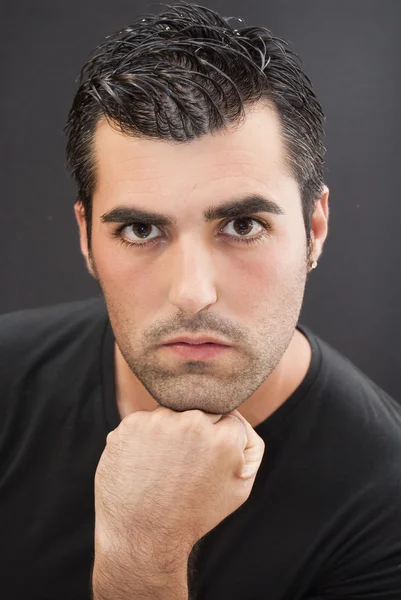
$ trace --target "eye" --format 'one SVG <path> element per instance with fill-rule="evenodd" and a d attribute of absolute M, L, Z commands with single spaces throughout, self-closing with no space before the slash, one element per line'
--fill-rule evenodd
<path fill-rule="evenodd" d="M 227 234 L 234 237 L 238 237 L 234 234 L 237 234 L 241 237 L 245 237 L 252 233 L 256 235 L 266 228 L 262 223 L 257 220 L 250 217 L 244 217 L 240 218 L 233 219 L 227 223 L 221 231 L 229 226 Z M 254 232 L 255 227 L 251 223 L 256 224 L 260 227 Z"/>
<path fill-rule="evenodd" d="M 138 243 L 141 244 L 141 240 L 146 243 L 154 240 L 156 236 L 150 237 L 150 233 L 153 229 L 151 228 L 158 229 L 158 227 L 152 224 L 138 222 L 129 225 L 123 226 L 121 230 L 121 234 L 125 229 L 124 237 L 128 238 L 127 241 L 134 244 Z"/>
<path fill-rule="evenodd" d="M 222 233 L 222 236 L 235 243 L 241 243 L 250 245 L 265 241 L 265 238 L 269 236 L 271 226 L 267 223 L 261 220 L 246 216 L 244 217 L 238 217 L 227 222 L 219 231 L 219 234 L 227 228 L 230 230 L 226 233 Z M 158 243 L 164 236 L 164 232 L 160 228 L 153 224 L 149 224 L 141 222 L 137 222 L 129 224 L 121 225 L 113 232 L 113 236 L 117 238 L 118 242 L 124 246 L 140 248 L 151 247 Z M 161 235 L 151 235 L 153 228 L 163 234 Z M 254 224 L 259 225 L 255 236 Z M 250 233 L 254 233 L 253 237 L 248 237 Z"/>

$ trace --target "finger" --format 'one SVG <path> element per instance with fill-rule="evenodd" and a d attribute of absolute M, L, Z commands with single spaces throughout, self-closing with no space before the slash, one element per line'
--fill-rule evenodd
<path fill-rule="evenodd" d="M 243 421 L 230 411 L 228 414 L 222 415 L 218 422 L 215 425 L 215 427 L 222 427 L 224 431 L 228 433 L 228 429 L 231 433 L 231 434 L 235 440 L 237 446 L 241 452 L 241 457 L 248 443 L 248 434 Z"/>
<path fill-rule="evenodd" d="M 241 478 L 246 479 L 255 477 L 262 461 L 265 449 L 265 444 L 261 437 L 258 435 L 246 419 L 236 410 L 229 413 L 238 418 L 244 425 L 246 432 L 247 442 L 244 449 L 244 453 L 245 463 L 241 474 Z"/>
<path fill-rule="evenodd" d="M 220 421 L 224 415 L 220 414 L 209 413 L 201 410 L 199 409 L 194 409 L 192 410 L 186 411 L 184 412 L 193 413 L 200 413 L 204 416 L 206 416 L 211 423 L 214 424 Z"/>
<path fill-rule="evenodd" d="M 109 432 L 106 438 L 106 445 L 110 444 L 111 443 L 111 439 L 115 436 L 115 430 L 113 430 Z"/>

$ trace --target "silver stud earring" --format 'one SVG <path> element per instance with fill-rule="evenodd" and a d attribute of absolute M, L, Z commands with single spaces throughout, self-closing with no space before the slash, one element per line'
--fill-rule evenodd
<path fill-rule="evenodd" d="M 311 268 L 314 269 L 317 267 L 317 261 L 313 261 L 311 265 Z"/>

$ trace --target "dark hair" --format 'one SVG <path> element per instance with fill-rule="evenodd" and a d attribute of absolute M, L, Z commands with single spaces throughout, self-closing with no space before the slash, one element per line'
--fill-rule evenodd
<path fill-rule="evenodd" d="M 67 166 L 77 182 L 79 199 L 85 210 L 89 248 L 91 244 L 92 199 L 96 181 L 96 163 L 92 152 L 94 132 L 99 119 L 104 118 L 117 130 L 132 136 L 183 142 L 241 123 L 245 115 L 244 108 L 263 100 L 275 106 L 279 116 L 289 163 L 299 185 L 308 246 L 310 242 L 311 217 L 323 184 L 324 146 L 323 112 L 297 55 L 289 49 L 287 42 L 272 35 L 270 31 L 262 27 L 231 28 L 229 21 L 234 17 L 224 18 L 209 8 L 181 2 L 167 6 L 163 13 L 136 18 L 132 24 L 110 36 L 92 52 L 78 79 L 79 86 L 70 111 L 67 124 Z"/>

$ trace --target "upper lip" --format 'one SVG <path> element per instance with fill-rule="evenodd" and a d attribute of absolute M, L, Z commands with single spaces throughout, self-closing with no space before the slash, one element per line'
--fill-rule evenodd
<path fill-rule="evenodd" d="M 186 336 L 180 336 L 175 338 L 170 339 L 164 342 L 164 345 L 182 342 L 196 345 L 200 344 L 209 343 L 213 343 L 228 346 L 229 344 L 219 339 L 207 336 L 197 338 Z"/>

